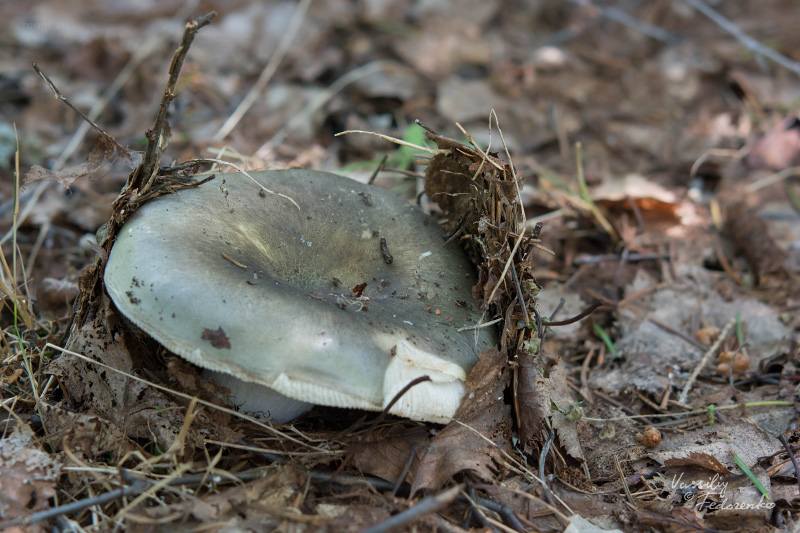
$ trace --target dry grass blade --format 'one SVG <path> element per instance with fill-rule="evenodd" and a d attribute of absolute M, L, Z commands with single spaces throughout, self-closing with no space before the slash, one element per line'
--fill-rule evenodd
<path fill-rule="evenodd" d="M 439 151 L 413 144 L 403 140 L 382 134 L 374 132 L 362 130 L 347 130 L 338 133 L 334 136 L 339 136 L 356 133 L 375 136 L 395 144 L 412 148 L 435 155 Z"/>
<path fill-rule="evenodd" d="M 204 163 L 208 162 L 216 164 L 228 166 L 242 173 L 262 190 L 267 193 L 270 194 L 285 198 L 293 204 L 300 211 L 300 207 L 295 200 L 288 196 L 280 193 L 275 192 L 266 188 L 255 180 L 248 172 L 239 166 L 231 162 L 213 158 L 199 158 L 197 159 L 191 159 L 185 162 L 188 163 Z"/>
<path fill-rule="evenodd" d="M 234 129 L 241 119 L 249 110 L 264 90 L 288 51 L 304 19 L 312 0 L 302 0 L 298 4 L 286 29 L 276 49 L 265 66 L 256 82 L 236 109 L 214 136 L 212 141 L 217 142 L 222 140 Z"/>

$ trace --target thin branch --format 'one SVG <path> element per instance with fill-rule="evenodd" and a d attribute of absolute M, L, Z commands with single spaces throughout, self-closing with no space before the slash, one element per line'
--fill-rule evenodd
<path fill-rule="evenodd" d="M 549 435 L 540 453 L 539 462 L 539 477 L 542 484 L 543 495 L 548 504 L 554 505 L 553 496 L 547 483 L 544 469 L 547 456 L 555 438 L 555 430 L 551 427 Z"/>
<path fill-rule="evenodd" d="M 102 505 L 129 495 L 139 493 L 147 487 L 147 482 L 143 481 L 139 481 L 135 483 L 122 488 L 98 495 L 94 497 L 84 499 L 36 513 L 34 513 L 24 518 L 20 518 L 0 523 L 0 530 L 4 530 L 13 526 L 20 526 L 26 528 L 31 525 L 65 515 L 77 512 L 95 505 Z"/>
<path fill-rule="evenodd" d="M 699 11 L 719 26 L 738 40 L 753 53 L 767 57 L 776 63 L 793 72 L 800 75 L 800 63 L 792 60 L 770 48 L 767 47 L 743 32 L 738 26 L 715 10 L 702 0 L 684 0 L 684 2 Z"/>
<path fill-rule="evenodd" d="M 32 63 L 33 69 L 42 77 L 54 94 L 55 98 L 60 100 L 82 118 L 87 123 L 111 143 L 113 144 L 119 155 L 124 156 L 128 151 L 123 147 L 110 135 L 101 128 L 91 119 L 79 109 L 70 102 L 59 90 L 48 76 L 37 67 L 36 63 Z"/>
<path fill-rule="evenodd" d="M 792 463 L 794 470 L 796 479 L 798 486 L 799 491 L 800 489 L 800 468 L 798 468 L 798 464 L 797 459 L 792 450 L 785 436 L 782 434 L 778 436 L 779 440 L 784 447 Z M 798 494 L 800 497 L 800 492 Z"/>
<path fill-rule="evenodd" d="M 401 487 L 404 483 L 405 478 L 406 478 L 416 456 L 417 442 L 412 442 L 411 448 L 407 462 L 404 467 L 396 482 L 392 491 L 392 496 L 396 497 Z"/>
<path fill-rule="evenodd" d="M 141 164 L 136 171 L 132 173 L 126 185 L 128 189 L 137 188 L 142 194 L 150 187 L 155 174 L 155 169 L 160 158 L 161 150 L 161 139 L 167 124 L 167 115 L 169 106 L 176 96 L 175 91 L 178 78 L 187 53 L 198 31 L 210 23 L 216 17 L 216 12 L 212 11 L 186 24 L 180 45 L 174 54 L 169 68 L 169 77 L 154 124 L 153 130 L 147 130 L 148 145 Z"/>
<path fill-rule="evenodd" d="M 571 324 L 576 322 L 584 318 L 590 314 L 595 310 L 605 304 L 599 300 L 593 303 L 587 308 L 579 314 L 571 318 L 559 321 L 546 323 L 547 326 L 562 326 Z"/>
<path fill-rule="evenodd" d="M 661 28 L 637 19 L 621 9 L 592 2 L 590 7 L 597 10 L 605 17 L 665 44 L 671 44 L 677 41 L 676 37 L 667 31 Z M 571 3 L 583 7 L 587 6 L 585 0 L 567 0 Z"/>
<path fill-rule="evenodd" d="M 386 533 L 409 523 L 427 514 L 437 511 L 455 501 L 464 485 L 460 485 L 451 488 L 437 495 L 424 499 L 409 509 L 397 515 L 382 523 L 365 530 L 364 533 Z"/>

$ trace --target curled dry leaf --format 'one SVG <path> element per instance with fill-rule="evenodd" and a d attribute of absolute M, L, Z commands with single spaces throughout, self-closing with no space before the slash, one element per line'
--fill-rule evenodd
<path fill-rule="evenodd" d="M 402 474 L 412 453 L 415 455 L 410 472 L 419 465 L 419 459 L 428 443 L 430 438 L 428 431 L 424 428 L 419 426 L 410 428 L 399 425 L 389 427 L 382 431 L 376 431 L 366 443 L 354 443 L 353 463 L 364 473 L 370 474 L 395 483 Z M 407 478 L 411 477 L 407 473 Z"/>
<path fill-rule="evenodd" d="M 33 165 L 23 179 L 23 186 L 42 180 L 49 181 L 55 181 L 67 188 L 76 180 L 82 177 L 89 176 L 97 171 L 106 163 L 112 164 L 117 157 L 121 157 L 133 165 L 138 156 L 136 152 L 130 151 L 123 148 L 111 138 L 102 134 L 98 134 L 94 148 L 86 161 L 80 164 L 55 171 L 50 170 L 38 165 Z"/>
<path fill-rule="evenodd" d="M 506 355 L 495 348 L 480 354 L 480 360 L 467 379 L 467 392 L 452 421 L 434 437 L 426 448 L 418 451 L 421 457 L 419 466 L 413 474 L 412 495 L 421 489 L 437 489 L 447 483 L 456 473 L 467 470 L 475 472 L 481 479 L 492 480 L 503 455 L 507 453 L 511 435 L 510 407 L 504 403 L 504 391 L 509 384 L 511 374 Z"/>
<path fill-rule="evenodd" d="M 678 457 L 665 460 L 664 463 L 667 466 L 695 466 L 726 475 L 731 472 L 718 460 L 714 456 L 700 452 L 692 452 L 683 457 Z"/>
<path fill-rule="evenodd" d="M 566 412 L 575 403 L 570 395 L 563 363 L 559 360 L 524 354 L 519 360 L 519 372 L 517 398 L 519 405 L 519 436 L 524 453 L 532 453 L 536 447 L 543 439 L 542 434 L 547 431 L 546 420 L 552 416 L 551 424 L 557 431 L 561 443 L 566 449 L 568 454 L 581 461 L 586 460 L 579 440 L 576 422 L 563 413 L 552 409 L 553 404 Z"/>

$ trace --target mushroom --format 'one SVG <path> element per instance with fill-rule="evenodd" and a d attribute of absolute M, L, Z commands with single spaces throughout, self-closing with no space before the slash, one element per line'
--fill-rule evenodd
<path fill-rule="evenodd" d="M 466 375 L 477 362 L 478 354 L 495 343 L 490 327 L 458 333 L 458 327 L 475 323 L 480 319 L 470 296 L 475 274 L 463 251 L 453 244 L 443 245 L 443 229 L 415 206 L 389 192 L 330 173 L 296 170 L 250 172 L 253 181 L 238 172 L 146 203 L 125 222 L 110 253 L 104 277 L 106 287 L 119 312 L 170 351 L 207 371 L 206 375 L 231 390 L 229 401 L 248 413 L 262 413 L 277 423 L 292 419 L 315 404 L 381 411 L 410 381 L 425 375 L 431 378 L 409 389 L 388 412 L 412 419 L 444 423 L 452 418 L 464 393 Z"/>

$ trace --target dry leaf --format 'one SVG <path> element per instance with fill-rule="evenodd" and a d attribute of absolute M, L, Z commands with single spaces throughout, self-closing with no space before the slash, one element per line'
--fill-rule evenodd
<path fill-rule="evenodd" d="M 33 513 L 49 509 L 52 500 L 56 495 L 56 482 L 59 478 L 62 465 L 57 460 L 57 456 L 42 451 L 36 443 L 36 436 L 28 425 L 18 425 L 0 441 L 0 516 L 3 521 L 28 517 Z M 33 533 L 47 530 L 43 527 L 31 526 L 24 529 L 24 531 Z M 6 531 L 23 531 L 22 529 L 10 528 Z"/>
<path fill-rule="evenodd" d="M 474 471 L 481 479 L 492 480 L 503 452 L 508 452 L 511 433 L 510 407 L 503 402 L 504 391 L 510 382 L 510 369 L 505 355 L 495 348 L 480 354 L 480 361 L 467 378 L 467 393 L 451 422 L 434 437 L 422 454 L 420 465 L 413 474 L 412 495 L 421 489 L 437 489 L 445 484 L 457 473 L 466 470 Z"/>
<path fill-rule="evenodd" d="M 556 430 L 561 444 L 565 447 L 568 454 L 577 459 L 584 461 L 584 456 L 578 435 L 576 421 L 571 420 L 561 412 L 552 410 L 552 404 L 567 412 L 575 403 L 570 395 L 562 360 L 545 359 L 542 355 L 535 357 L 525 353 L 519 360 L 519 372 L 517 397 L 519 404 L 519 438 L 525 453 L 532 453 L 534 449 L 543 439 L 543 431 L 547 430 L 546 420 L 552 418 L 551 424 Z"/>
<path fill-rule="evenodd" d="M 402 473 L 413 450 L 415 455 L 415 459 L 409 472 L 413 470 L 415 464 L 419 465 L 419 459 L 429 440 L 429 433 L 425 428 L 417 426 L 410 428 L 399 425 L 387 427 L 385 431 L 376 431 L 367 443 L 358 443 L 354 444 L 353 462 L 363 473 L 370 474 L 395 483 Z"/>
<path fill-rule="evenodd" d="M 693 452 L 681 458 L 666 459 L 664 463 L 667 466 L 696 466 L 717 472 L 725 475 L 730 474 L 730 471 L 714 457 L 708 454 L 699 452 Z"/>

